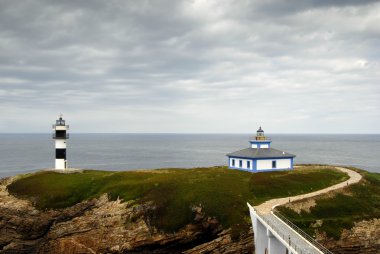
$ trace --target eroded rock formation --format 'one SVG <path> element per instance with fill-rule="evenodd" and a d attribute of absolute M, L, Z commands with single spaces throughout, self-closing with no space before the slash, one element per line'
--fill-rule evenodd
<path fill-rule="evenodd" d="M 97 199 L 85 201 L 71 207 L 63 209 L 42 211 L 35 208 L 31 202 L 13 197 L 7 192 L 6 186 L 13 179 L 9 178 L 1 180 L 0 187 L 0 253 L 145 253 L 253 253 L 253 237 L 252 232 L 245 235 L 239 240 L 232 240 L 231 230 L 224 230 L 216 218 L 212 218 L 205 215 L 200 207 L 194 207 L 194 223 L 188 225 L 174 233 L 164 233 L 151 226 L 147 214 L 156 208 L 153 203 L 139 204 L 109 200 L 106 194 Z"/>
<path fill-rule="evenodd" d="M 318 234 L 316 239 L 334 253 L 339 254 L 370 254 L 374 253 L 379 254 L 380 252 L 380 219 L 371 219 L 373 220 L 356 222 L 353 228 L 349 230 L 343 230 L 343 231 L 339 240 L 335 240 L 331 238 L 327 238 L 325 234 Z"/>

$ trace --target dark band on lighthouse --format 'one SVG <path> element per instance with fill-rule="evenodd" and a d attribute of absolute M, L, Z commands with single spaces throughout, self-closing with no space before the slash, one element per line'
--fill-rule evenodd
<path fill-rule="evenodd" d="M 60 149 L 56 148 L 56 159 L 62 159 L 66 160 L 66 149 Z"/>

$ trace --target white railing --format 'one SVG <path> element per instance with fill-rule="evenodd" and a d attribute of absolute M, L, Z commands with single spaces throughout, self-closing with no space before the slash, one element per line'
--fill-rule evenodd
<path fill-rule="evenodd" d="M 310 252 L 301 247 L 302 246 L 297 245 L 297 243 L 293 241 L 292 240 L 290 236 L 283 233 L 282 232 L 279 228 L 275 226 L 272 222 L 267 219 L 262 215 L 256 211 L 256 213 L 260 218 L 262 220 L 273 230 L 271 231 L 277 232 L 275 233 L 285 241 L 291 249 L 292 248 L 296 253 L 303 254 L 309 254 Z"/>
<path fill-rule="evenodd" d="M 279 212 L 275 210 L 272 214 L 285 223 L 300 235 L 308 241 L 317 248 L 323 253 L 328 254 L 333 254 L 333 253 L 305 232 L 293 223 L 283 215 Z"/>

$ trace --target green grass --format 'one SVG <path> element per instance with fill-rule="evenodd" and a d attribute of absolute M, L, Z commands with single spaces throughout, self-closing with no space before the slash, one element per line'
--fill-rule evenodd
<path fill-rule="evenodd" d="M 252 192 L 260 195 L 254 195 L 254 204 L 258 204 L 270 199 L 297 195 L 312 192 L 345 180 L 349 178 L 339 171 L 326 169 L 329 171 L 327 173 L 325 168 L 324 170 L 313 170 L 312 173 L 307 170 L 283 171 L 271 174 L 265 173 L 258 173 L 250 179 L 250 187 Z M 286 187 L 290 185 L 290 189 Z M 340 179 L 337 182 L 336 179 Z"/>
<path fill-rule="evenodd" d="M 247 229 L 249 227 L 248 212 L 246 202 L 256 205 L 269 199 L 304 193 L 320 189 L 347 179 L 347 175 L 328 167 L 316 167 L 308 166 L 292 171 L 273 172 L 252 174 L 247 172 L 228 169 L 224 167 L 220 167 L 185 169 L 163 169 L 148 171 L 140 171 L 118 172 L 85 170 L 83 173 L 61 174 L 53 172 L 42 172 L 21 178 L 8 186 L 8 190 L 13 195 L 31 200 L 39 209 L 63 208 L 71 206 L 83 200 L 98 197 L 106 192 L 112 200 L 117 198 L 138 203 L 153 201 L 157 208 L 154 214 L 151 214 L 152 223 L 160 229 L 166 231 L 174 231 L 191 222 L 194 217 L 191 207 L 200 204 L 208 216 L 215 216 L 225 228 L 231 227 Z"/>
<path fill-rule="evenodd" d="M 298 226 L 307 232 L 311 235 L 314 235 L 316 229 L 320 232 L 326 232 L 327 235 L 335 239 L 339 239 L 343 229 L 349 229 L 354 226 L 354 222 L 376 218 L 380 218 L 380 174 L 376 173 L 371 173 L 364 171 L 358 171 L 363 175 L 363 179 L 360 183 L 353 185 L 347 187 L 347 191 L 343 193 L 339 193 L 332 197 L 318 199 L 315 206 L 310 209 L 310 213 L 304 211 L 299 214 L 290 209 L 282 207 L 278 208 L 280 212 Z M 323 222 L 321 226 L 315 226 L 316 220 L 322 220 Z"/>

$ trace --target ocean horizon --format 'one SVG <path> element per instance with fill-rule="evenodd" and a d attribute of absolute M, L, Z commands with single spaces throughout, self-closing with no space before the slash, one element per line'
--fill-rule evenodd
<path fill-rule="evenodd" d="M 201 133 L 70 133 L 70 138 L 67 142 L 67 158 L 69 167 L 104 170 L 127 170 L 170 168 L 185 168 L 227 165 L 227 158 L 225 154 L 238 150 L 249 147 L 248 139 L 255 134 Z M 379 156 L 380 146 L 380 134 L 277 134 L 268 135 L 272 140 L 272 147 L 281 150 L 291 153 L 296 155 L 295 164 L 326 164 L 352 166 L 373 172 L 380 172 L 380 160 Z M 0 133 L 0 178 L 54 167 L 54 141 L 50 133 Z"/>

